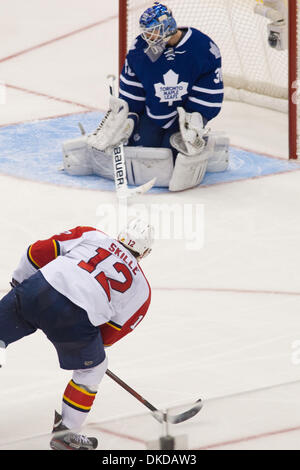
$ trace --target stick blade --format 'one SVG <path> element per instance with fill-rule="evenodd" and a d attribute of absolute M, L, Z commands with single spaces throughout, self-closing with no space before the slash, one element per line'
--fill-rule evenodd
<path fill-rule="evenodd" d="M 172 416 L 167 416 L 167 421 L 173 424 L 177 424 L 185 421 L 190 419 L 196 415 L 202 408 L 203 407 L 203 403 L 202 399 L 199 399 L 192 408 L 180 414 Z"/>
<path fill-rule="evenodd" d="M 134 194 L 143 194 L 149 191 L 155 184 L 157 178 L 156 177 L 154 178 L 148 182 L 134 189 Z"/>
<path fill-rule="evenodd" d="M 149 191 L 155 184 L 157 178 L 156 177 L 141 186 L 140 186 L 133 189 L 122 189 L 119 191 L 117 191 L 117 194 L 118 198 L 123 199 L 131 198 L 137 195 L 142 195 Z"/>
<path fill-rule="evenodd" d="M 156 410 L 152 412 L 153 417 L 158 421 L 158 422 L 163 423 L 164 421 L 172 424 L 178 424 L 188 420 L 195 416 L 202 408 L 203 407 L 203 403 L 202 399 L 198 399 L 192 408 L 182 413 L 175 415 L 172 416 L 159 410 Z"/>

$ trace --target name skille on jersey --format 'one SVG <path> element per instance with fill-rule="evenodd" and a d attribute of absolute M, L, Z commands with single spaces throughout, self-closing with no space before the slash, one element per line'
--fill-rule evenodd
<path fill-rule="evenodd" d="M 132 259 L 129 259 L 128 255 L 118 247 L 115 243 L 111 243 L 110 247 L 107 249 L 110 251 L 120 258 L 131 270 L 134 275 L 136 275 L 138 270 L 138 268 L 137 264 L 132 261 Z"/>

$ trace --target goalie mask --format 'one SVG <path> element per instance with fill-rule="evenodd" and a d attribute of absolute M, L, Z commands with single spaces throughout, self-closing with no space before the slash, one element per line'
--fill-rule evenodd
<path fill-rule="evenodd" d="M 117 240 L 130 250 L 138 254 L 139 259 L 146 257 L 152 251 L 151 248 L 153 244 L 154 240 L 154 230 L 153 226 L 142 220 L 138 218 L 133 218 L 129 220 L 127 226 L 118 234 Z"/>
<path fill-rule="evenodd" d="M 156 1 L 153 6 L 147 9 L 140 18 L 140 27 L 142 36 L 149 46 L 148 51 L 150 50 L 154 55 L 156 54 L 160 56 L 163 51 L 170 36 L 176 34 L 177 30 L 177 25 L 175 20 L 172 15 L 172 12 L 165 6 Z"/>

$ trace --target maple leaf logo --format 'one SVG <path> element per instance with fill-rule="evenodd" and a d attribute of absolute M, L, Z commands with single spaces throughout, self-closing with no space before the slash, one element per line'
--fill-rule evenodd
<path fill-rule="evenodd" d="M 164 83 L 160 83 L 154 84 L 155 92 L 155 96 L 159 97 L 161 102 L 168 102 L 168 105 L 171 106 L 173 105 L 174 101 L 181 101 L 182 97 L 183 96 L 188 93 L 188 82 L 182 82 L 178 83 L 179 79 L 179 75 L 174 72 L 173 70 L 169 70 L 166 74 L 163 75 Z"/>

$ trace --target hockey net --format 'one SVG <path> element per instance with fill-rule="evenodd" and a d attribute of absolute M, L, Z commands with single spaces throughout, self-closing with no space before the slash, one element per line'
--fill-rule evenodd
<path fill-rule="evenodd" d="M 298 139 L 298 121 L 300 116 L 297 110 L 297 81 L 300 74 L 300 65 L 297 52 L 300 41 L 300 37 L 297 33 L 300 17 L 300 8 L 297 9 L 298 0 L 276 0 L 282 3 L 286 18 L 286 49 L 281 51 L 269 47 L 267 25 L 271 23 L 269 19 L 254 13 L 254 9 L 257 4 L 262 4 L 262 0 L 169 0 L 164 2 L 172 11 L 179 26 L 191 26 L 199 29 L 212 38 L 218 45 L 222 53 L 224 82 L 225 86 L 225 99 L 245 102 L 254 105 L 268 108 L 289 114 L 289 129 L 290 158 L 296 158 L 300 153 L 300 139 Z M 134 39 L 139 33 L 139 16 L 148 7 L 154 2 L 139 0 L 120 0 L 120 67 L 124 61 L 125 53 Z"/>

